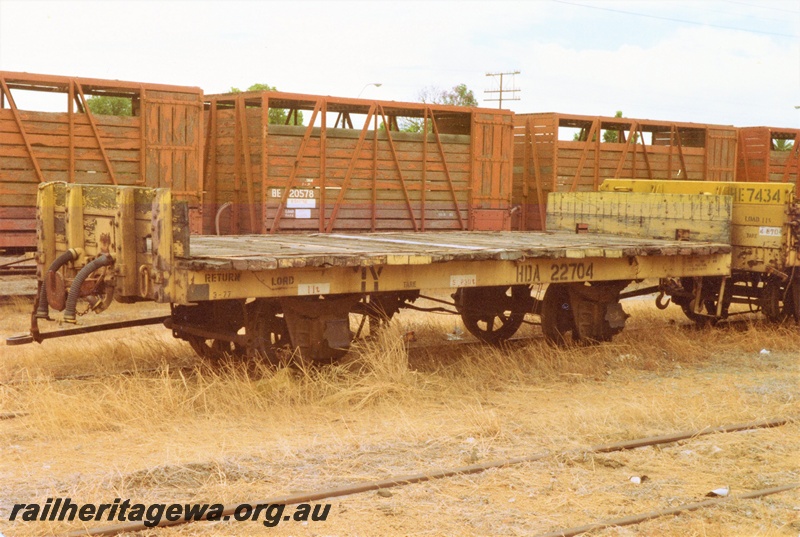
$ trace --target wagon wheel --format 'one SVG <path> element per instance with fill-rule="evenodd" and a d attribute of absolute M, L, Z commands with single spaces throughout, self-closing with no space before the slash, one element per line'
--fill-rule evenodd
<path fill-rule="evenodd" d="M 571 333 L 572 339 L 577 341 L 577 333 L 568 290 L 564 285 L 552 284 L 547 287 L 542 301 L 540 317 L 543 334 L 546 340 L 555 344 L 565 344 L 567 340 L 567 335 Z"/>
<path fill-rule="evenodd" d="M 219 336 L 226 334 L 234 334 L 243 328 L 244 324 L 243 310 L 244 306 L 244 300 L 226 300 L 211 302 L 203 302 L 190 306 L 173 306 L 172 311 L 172 320 L 178 327 L 174 329 L 176 336 L 187 341 L 195 352 L 202 358 L 214 361 L 230 357 L 239 358 L 245 356 L 246 350 L 243 345 L 234 343 Z M 179 328 L 190 327 L 204 331 L 199 333 L 190 333 Z"/>
<path fill-rule="evenodd" d="M 800 323 L 800 283 L 798 283 L 798 280 L 794 280 L 791 286 L 790 291 L 792 312 L 794 319 L 796 323 Z"/>
<path fill-rule="evenodd" d="M 458 311 L 467 330 L 481 341 L 492 344 L 499 344 L 507 340 L 515 334 L 523 322 L 526 314 L 532 311 L 533 303 L 529 287 L 521 285 L 506 287 L 493 287 L 459 288 L 453 296 Z"/>
<path fill-rule="evenodd" d="M 182 337 L 186 339 L 194 351 L 202 358 L 215 361 L 221 360 L 227 357 L 240 358 L 245 356 L 246 352 L 244 348 L 232 342 L 219 339 L 209 339 L 201 336 L 190 334 L 186 334 Z"/>
<path fill-rule="evenodd" d="M 692 311 L 691 305 L 687 303 L 688 304 L 681 304 L 681 308 L 685 316 L 690 320 L 696 324 L 701 327 L 709 325 L 714 323 L 715 319 L 703 314 L 699 314 Z"/>
<path fill-rule="evenodd" d="M 247 357 L 265 358 L 277 366 L 279 362 L 279 350 L 289 347 L 291 341 L 287 325 L 279 304 L 264 300 L 258 300 L 247 305 L 246 333 L 248 340 L 246 351 Z"/>
<path fill-rule="evenodd" d="M 761 304 L 762 310 L 769 321 L 776 322 L 783 322 L 791 316 L 797 318 L 795 307 L 796 283 L 788 291 L 785 285 L 777 279 L 773 278 L 767 281 L 762 291 Z"/>
<path fill-rule="evenodd" d="M 716 317 L 717 307 L 719 299 L 718 292 L 721 282 L 720 278 L 714 277 L 704 278 L 702 296 L 702 303 L 707 314 L 696 313 L 692 310 L 691 303 L 691 297 L 687 297 L 682 300 L 673 299 L 681 308 L 686 317 L 700 326 L 712 325 L 721 319 Z M 732 296 L 733 281 L 729 281 L 724 293 L 723 299 L 721 318 L 727 318 Z M 694 292 L 694 278 L 681 278 L 681 284 L 686 291 L 690 294 Z"/>

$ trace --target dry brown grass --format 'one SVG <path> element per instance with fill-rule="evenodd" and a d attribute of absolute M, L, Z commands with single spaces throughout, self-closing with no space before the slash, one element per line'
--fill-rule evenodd
<path fill-rule="evenodd" d="M 107 502 L 119 497 L 145 502 L 199 501 L 228 502 L 252 501 L 299 490 L 308 490 L 549 450 L 555 452 L 648 435 L 800 413 L 798 381 L 800 334 L 795 326 L 778 327 L 751 320 L 712 329 L 692 329 L 676 311 L 658 312 L 649 304 L 635 303 L 628 329 L 611 343 L 589 347 L 553 348 L 537 340 L 497 349 L 483 345 L 419 347 L 446 341 L 446 334 L 455 330 L 454 318 L 404 313 L 375 339 L 358 343 L 343 364 L 328 368 L 209 367 L 192 356 L 188 347 L 157 327 L 82 337 L 30 347 L 0 347 L 0 412 L 26 412 L 25 416 L 1 422 L 0 533 L 40 536 L 67 528 L 63 525 L 4 522 L 11 504 L 67 495 L 75 501 Z M 705 437 L 673 445 L 599 456 L 557 457 L 526 465 L 393 490 L 391 498 L 365 494 L 334 500 L 328 523 L 284 524 L 270 530 L 257 523 L 197 524 L 159 531 L 157 535 L 295 534 L 355 535 L 398 534 L 455 535 L 506 535 L 529 534 L 700 500 L 709 489 L 728 483 L 737 492 L 799 480 L 796 459 L 800 428 L 796 423 L 779 429 Z M 799 498 L 797 492 L 655 521 L 634 529 L 608 529 L 597 535 L 797 535 Z M 26 308 L 6 306 L 0 315 L 0 334 L 26 330 Z M 645 473 L 651 479 L 636 487 L 627 479 Z M 403 336 L 413 329 L 419 340 L 409 348 Z M 86 379 L 56 380 L 65 375 L 102 375 Z"/>

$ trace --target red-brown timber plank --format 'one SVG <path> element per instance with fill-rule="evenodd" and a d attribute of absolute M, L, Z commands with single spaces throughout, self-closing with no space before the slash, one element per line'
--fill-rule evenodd
<path fill-rule="evenodd" d="M 269 100 L 266 93 L 262 92 L 260 97 L 261 101 L 260 119 L 261 131 L 260 141 L 261 159 L 261 204 L 262 220 L 260 230 L 261 235 L 267 233 L 267 218 L 266 214 L 267 210 L 269 169 L 268 163 L 269 157 L 268 141 L 269 133 Z"/>
<path fill-rule="evenodd" d="M 18 232 L 12 233 L 8 232 L 0 236 L 0 247 L 9 248 L 24 248 L 34 246 L 36 245 L 36 236 L 35 232 Z"/>
<path fill-rule="evenodd" d="M 238 111 L 240 104 L 239 99 L 236 99 L 234 107 L 234 185 L 233 192 L 234 194 L 232 212 L 233 217 L 232 222 L 232 230 L 229 230 L 234 234 L 240 234 L 240 216 L 241 194 L 241 152 L 242 140 L 241 117 Z"/>
<path fill-rule="evenodd" d="M 0 206 L 0 219 L 29 219 L 35 221 L 36 215 L 36 211 L 35 207 L 29 206 L 5 206 L 7 207 Z"/>
<path fill-rule="evenodd" d="M 597 190 L 599 183 L 600 163 L 600 159 L 601 149 L 600 145 L 602 137 L 600 135 L 600 130 L 598 126 L 598 134 L 595 139 L 594 172 L 592 178 L 592 182 L 593 190 Z"/>
<path fill-rule="evenodd" d="M 247 195 L 249 210 L 248 212 L 250 223 L 249 233 L 255 233 L 257 229 L 255 210 L 255 198 L 253 188 L 252 163 L 251 165 L 249 136 L 243 136 L 241 145 L 244 162 L 245 174 L 247 185 Z M 240 95 L 237 99 L 237 108 L 239 111 L 242 132 L 247 134 L 247 118 L 245 112 L 245 105 L 244 98 Z"/>
<path fill-rule="evenodd" d="M 428 150 L 428 116 L 430 110 L 430 115 L 433 122 L 433 130 L 437 140 L 437 146 L 439 141 L 438 130 L 430 107 L 426 107 L 423 116 L 423 120 L 422 159 L 423 164 L 422 171 L 422 194 L 423 192 L 421 208 L 421 229 L 424 233 L 426 229 L 426 214 L 425 205 L 426 199 L 425 195 L 427 183 L 427 176 L 428 164 L 427 160 Z M 443 162 L 446 167 L 446 162 Z"/>
<path fill-rule="evenodd" d="M 377 227 L 377 170 L 378 140 L 377 115 L 375 115 L 373 121 L 373 161 L 372 194 L 372 201 L 370 213 L 370 228 L 373 232 Z M 324 208 L 321 208 L 321 217 L 324 217 Z"/>
<path fill-rule="evenodd" d="M 165 145 L 174 146 L 175 105 L 167 104 L 159 104 L 161 111 L 159 126 L 160 124 L 158 143 L 159 146 Z M 173 171 L 173 155 L 170 149 L 166 149 L 162 147 L 157 147 L 161 156 L 160 162 L 161 166 L 161 171 L 160 175 L 164 185 L 171 188 L 174 182 Z"/>
<path fill-rule="evenodd" d="M 216 98 L 211 98 L 207 124 L 208 133 L 207 131 L 206 158 L 207 164 L 205 168 L 204 178 L 202 188 L 207 193 L 202 210 L 204 213 L 204 220 L 203 229 L 204 233 L 215 233 L 216 231 L 211 229 L 215 219 L 217 208 L 217 201 L 218 197 L 217 192 L 218 187 L 216 179 L 217 169 L 217 102 Z M 207 209 L 211 211 L 206 214 Z"/>
<path fill-rule="evenodd" d="M 502 175 L 502 163 L 498 160 L 502 155 L 503 130 L 501 125 L 492 124 L 487 127 L 492 134 L 491 163 L 490 188 L 489 187 L 490 202 L 490 206 L 494 207 L 496 202 L 500 196 L 500 191 Z"/>
<path fill-rule="evenodd" d="M 75 146 L 74 142 L 75 122 L 75 115 L 74 110 L 76 105 L 75 98 L 76 98 L 75 93 L 74 81 L 70 81 L 68 91 L 68 119 L 69 131 L 68 135 L 69 139 L 69 161 L 68 166 L 69 174 L 68 183 L 74 183 L 75 159 Z"/>
<path fill-rule="evenodd" d="M 139 129 L 140 173 L 139 184 L 146 185 L 147 181 L 147 169 L 149 157 L 149 153 L 147 149 L 147 118 L 149 110 L 149 105 L 144 85 L 139 85 L 139 103 L 140 125 Z"/>
<path fill-rule="evenodd" d="M 28 219 L 21 219 L 17 218 L 13 219 L 8 219 L 0 217 L 0 231 L 36 231 L 36 218 Z"/>
<path fill-rule="evenodd" d="M 533 125 L 532 118 L 528 118 L 528 130 L 527 134 L 530 138 L 530 149 L 532 157 L 533 173 L 533 180 L 535 181 L 538 205 L 537 210 L 539 214 L 540 226 L 541 231 L 546 229 L 546 213 L 544 210 L 546 203 L 543 193 L 543 178 L 540 172 L 540 165 L 538 155 L 538 148 L 535 142 L 535 136 L 533 130 Z M 527 178 L 524 180 L 527 182 Z"/>
<path fill-rule="evenodd" d="M 185 143 L 188 149 L 185 155 L 185 179 L 187 191 L 194 191 L 192 204 L 198 204 L 192 208 L 197 209 L 202 206 L 205 194 L 202 187 L 202 173 L 204 161 L 203 148 L 204 135 L 203 128 L 203 108 L 198 106 L 200 97 L 196 96 L 195 106 L 186 106 L 186 124 Z M 191 221 L 194 227 L 191 232 L 198 233 L 202 232 L 202 223 L 196 215 Z"/>

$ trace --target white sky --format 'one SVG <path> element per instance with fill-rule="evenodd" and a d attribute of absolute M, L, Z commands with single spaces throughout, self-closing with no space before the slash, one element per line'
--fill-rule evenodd
<path fill-rule="evenodd" d="M 378 2 L 310 1 L 70 1 L 0 0 L 0 70 L 199 86 L 209 95 L 258 82 L 272 85 L 283 91 L 352 97 L 403 101 L 414 101 L 425 86 L 447 88 L 465 82 L 484 106 L 496 107 L 498 103 L 484 101 L 484 90 L 496 89 L 497 81 L 484 75 L 488 72 L 521 70 L 515 81 L 520 100 L 503 103 L 516 112 L 558 112 L 609 116 L 621 109 L 627 118 L 800 128 L 800 63 L 800 0 L 758 0 L 622 1 L 579 0 Z M 380 88 L 365 85 L 380 81 Z"/>

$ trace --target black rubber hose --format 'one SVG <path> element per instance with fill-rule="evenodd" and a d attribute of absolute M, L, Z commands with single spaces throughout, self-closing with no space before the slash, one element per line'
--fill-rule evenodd
<path fill-rule="evenodd" d="M 80 290 L 83 283 L 93 272 L 102 267 L 110 265 L 114 263 L 114 259 L 109 255 L 103 254 L 92 261 L 82 268 L 76 276 L 71 285 L 66 304 L 64 319 L 65 322 L 72 323 L 76 323 L 76 308 L 78 299 L 80 295 Z"/>
<path fill-rule="evenodd" d="M 47 274 L 58 271 L 65 264 L 78 258 L 79 254 L 75 249 L 70 248 L 59 256 L 51 265 L 45 275 L 43 283 L 40 290 L 38 308 L 35 317 L 45 319 L 49 318 L 49 308 L 47 294 Z"/>

